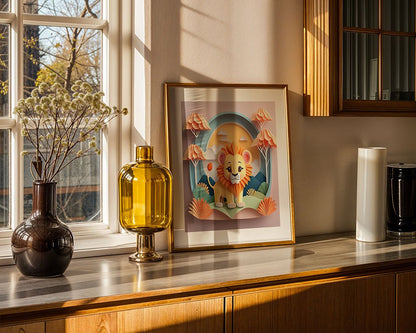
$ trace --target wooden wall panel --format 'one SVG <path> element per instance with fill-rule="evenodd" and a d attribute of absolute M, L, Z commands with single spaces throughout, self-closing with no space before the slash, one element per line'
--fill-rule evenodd
<path fill-rule="evenodd" d="M 19 325 L 4 327 L 0 328 L 0 333 L 44 333 L 45 331 L 45 325 L 44 321 L 39 323 L 34 323 Z"/>
<path fill-rule="evenodd" d="M 329 94 L 330 70 L 329 66 L 330 62 L 329 43 L 330 30 L 329 21 L 329 0 L 305 0 L 304 17 L 304 98 L 304 114 L 310 116 L 329 116 Z"/>
<path fill-rule="evenodd" d="M 347 333 L 356 332 L 363 333 L 367 332 L 390 333 L 395 332 L 395 278 L 394 274 L 373 277 L 352 279 L 341 281 L 336 281 L 317 284 L 312 284 L 281 288 L 236 295 L 234 299 L 234 333 L 251 332 L 343 332 Z"/>
<path fill-rule="evenodd" d="M 117 333 L 117 315 L 116 311 L 111 313 L 106 313 L 94 315 L 90 315 L 75 317 L 71 317 L 64 319 L 49 321 L 46 322 L 46 333 L 79 333 L 83 332 L 94 333 Z"/>
<path fill-rule="evenodd" d="M 338 18 L 339 2 L 330 0 L 304 0 L 304 115 L 309 116 L 327 116 L 338 114 L 341 107 L 339 98 L 340 94 L 340 84 L 339 61 L 341 60 L 339 50 L 339 23 Z"/>
<path fill-rule="evenodd" d="M 225 324 L 224 317 L 224 298 L 215 298 L 206 300 L 194 301 L 187 303 L 180 303 L 123 311 L 118 312 L 118 326 L 119 332 L 128 333 L 148 332 L 155 333 L 200 333 L 223 332 Z"/>
<path fill-rule="evenodd" d="M 397 273 L 397 332 L 400 333 L 412 332 L 416 332 L 416 272 Z"/>

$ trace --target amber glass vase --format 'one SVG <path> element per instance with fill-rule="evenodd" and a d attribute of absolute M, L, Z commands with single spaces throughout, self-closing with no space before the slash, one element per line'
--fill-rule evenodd
<path fill-rule="evenodd" d="M 153 146 L 138 146 L 136 149 L 136 162 L 128 164 L 122 167 L 119 174 L 119 218 L 121 226 L 129 232 L 137 233 L 137 252 L 130 256 L 130 261 L 137 262 L 145 262 L 162 260 L 162 256 L 155 251 L 154 233 L 165 229 L 169 227 L 172 219 L 172 176 L 170 171 L 165 167 L 154 162 L 153 157 Z"/>

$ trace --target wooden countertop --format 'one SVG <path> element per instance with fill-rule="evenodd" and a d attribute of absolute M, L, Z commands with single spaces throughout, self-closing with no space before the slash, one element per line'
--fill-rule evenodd
<path fill-rule="evenodd" d="M 236 289 L 270 284 L 294 282 L 312 278 L 328 278 L 383 271 L 391 271 L 416 267 L 416 242 L 391 240 L 378 243 L 364 243 L 356 241 L 352 235 L 331 235 L 310 237 L 298 239 L 296 245 L 273 247 L 177 253 L 170 254 L 162 252 L 164 260 L 156 263 L 140 264 L 129 263 L 128 255 L 122 255 L 77 259 L 73 259 L 64 276 L 56 278 L 31 278 L 22 276 L 15 266 L 0 266 L 0 321 L 14 315 L 60 308 L 89 308 L 121 305 L 133 302 L 142 302 L 176 298 L 205 293 L 231 293 Z"/>

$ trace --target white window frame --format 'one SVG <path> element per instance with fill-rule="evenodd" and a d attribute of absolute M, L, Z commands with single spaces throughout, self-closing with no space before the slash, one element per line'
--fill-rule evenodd
<path fill-rule="evenodd" d="M 0 117 L 0 129 L 10 129 L 10 166 L 9 170 L 10 178 L 10 229 L 0 231 L 0 264 L 11 263 L 10 238 L 13 230 L 23 219 L 23 159 L 20 154 L 23 147 L 23 140 L 20 133 L 21 127 L 12 112 L 19 99 L 23 97 L 23 24 L 59 26 L 67 26 L 85 28 L 99 29 L 103 31 L 102 62 L 102 83 L 106 104 L 129 108 L 129 114 L 120 118 L 116 118 L 103 130 L 101 176 L 101 201 L 102 223 L 82 223 L 68 224 L 74 234 L 75 242 L 75 257 L 131 251 L 134 246 L 135 237 L 123 233 L 118 222 L 118 204 L 117 177 L 120 166 L 132 158 L 131 130 L 133 97 L 133 64 L 132 60 L 133 0 L 102 0 L 102 19 L 89 18 L 49 16 L 23 13 L 23 0 L 11 0 L 10 13 L 0 13 L 0 24 L 10 24 L 9 51 L 9 79 L 10 85 L 9 96 L 11 117 Z"/>

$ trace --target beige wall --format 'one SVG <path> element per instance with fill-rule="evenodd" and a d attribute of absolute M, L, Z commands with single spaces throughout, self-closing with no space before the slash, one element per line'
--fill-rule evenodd
<path fill-rule="evenodd" d="M 303 100 L 303 0 L 150 0 L 151 28 L 149 32 L 147 59 L 150 69 L 150 101 L 149 105 L 150 125 L 148 141 L 157 147 L 157 159 L 163 162 L 164 138 L 160 130 L 163 126 L 163 104 L 162 83 L 166 81 L 177 82 L 268 83 L 286 83 L 289 88 L 289 104 L 296 236 L 355 230 L 356 162 L 357 146 L 388 146 L 388 161 L 416 162 L 416 118 L 307 118 L 302 116 Z"/>

